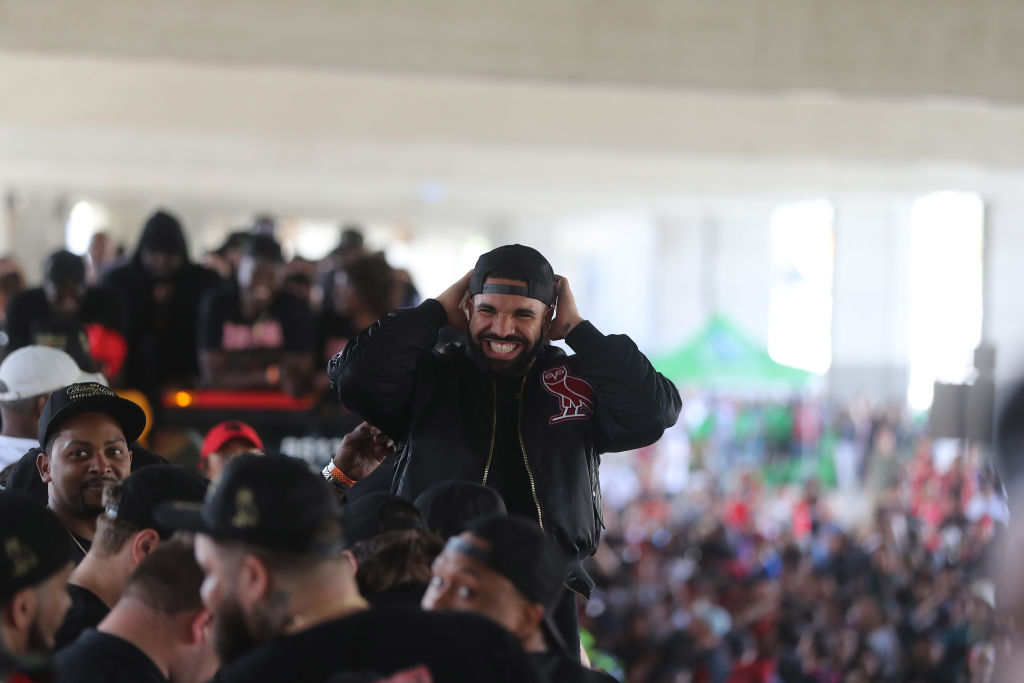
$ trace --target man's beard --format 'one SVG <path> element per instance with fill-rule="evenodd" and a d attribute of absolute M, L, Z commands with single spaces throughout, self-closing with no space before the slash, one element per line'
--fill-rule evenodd
<path fill-rule="evenodd" d="M 100 514 L 104 512 L 105 508 L 102 504 L 102 492 L 100 495 L 101 502 L 94 504 L 88 501 L 86 497 L 86 490 L 89 484 L 94 484 L 97 480 L 93 479 L 81 484 L 77 504 L 74 510 L 70 511 L 72 515 L 84 519 L 94 519 Z M 111 482 L 116 482 L 121 481 L 114 477 L 102 477 L 98 481 L 102 481 L 104 485 Z"/>
<path fill-rule="evenodd" d="M 222 601 L 220 608 L 214 616 L 214 648 L 222 665 L 229 663 L 257 647 L 280 635 L 288 621 L 287 616 L 282 613 L 279 605 L 257 605 L 248 616 L 237 599 L 232 595 Z"/>
<path fill-rule="evenodd" d="M 225 599 L 215 616 L 213 638 L 215 652 L 223 666 L 237 659 L 259 645 L 261 641 L 257 639 L 250 629 L 240 603 L 235 598 Z"/>
<path fill-rule="evenodd" d="M 497 378 L 505 378 L 522 376 L 533 361 L 539 354 L 543 346 L 541 337 L 531 344 L 523 337 L 516 335 L 505 337 L 499 337 L 495 335 L 485 335 L 477 339 L 470 335 L 467 350 L 470 360 L 485 374 Z M 523 349 L 519 354 L 508 360 L 495 359 L 485 355 L 482 345 L 489 340 L 501 342 L 516 342 L 522 345 Z"/>
<path fill-rule="evenodd" d="M 45 633 L 42 627 L 40 615 L 37 613 L 35 618 L 29 627 L 26 644 L 26 653 L 51 653 L 55 644 L 55 633 Z"/>

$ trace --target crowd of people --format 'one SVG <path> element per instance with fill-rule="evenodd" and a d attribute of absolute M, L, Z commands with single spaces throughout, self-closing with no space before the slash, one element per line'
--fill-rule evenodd
<path fill-rule="evenodd" d="M 583 565 L 601 542 L 599 459 L 602 452 L 650 446 L 676 421 L 682 404 L 677 390 L 624 335 L 604 335 L 579 313 L 568 282 L 529 246 L 509 245 L 488 252 L 446 291 L 415 306 L 400 306 L 415 294 L 378 255 L 360 255 L 327 272 L 320 328 L 336 333 L 317 336 L 309 281 L 287 276 L 281 248 L 269 235 L 253 232 L 226 246 L 240 250 L 229 281 L 187 260 L 180 224 L 163 211 L 149 219 L 133 260 L 102 270 L 65 251 L 48 258 L 42 287 L 14 294 L 7 305 L 8 346 L 0 368 L 0 441 L 10 462 L 1 475 L 0 576 L 6 600 L 0 630 L 5 669 L 18 680 L 246 681 L 290 679 L 316 681 L 613 681 L 589 665 L 579 639 L 578 606 L 595 585 Z M 238 391 L 277 389 L 297 395 L 316 394 L 314 358 L 332 354 L 324 382 L 344 407 L 367 421 L 345 435 L 337 453 L 319 474 L 301 460 L 265 452 L 258 426 L 230 419 L 206 433 L 198 472 L 179 465 L 146 448 L 147 412 L 130 398 L 186 382 Z M 349 231 L 340 251 L 360 246 Z M 562 339 L 574 354 L 549 343 Z"/>
<path fill-rule="evenodd" d="M 319 263 L 297 257 L 287 262 L 267 218 L 249 230 L 232 233 L 219 248 L 205 254 L 202 264 L 191 261 L 184 228 L 174 215 L 159 210 L 147 220 L 131 256 L 110 257 L 109 237 L 99 232 L 84 257 L 61 250 L 46 258 L 41 286 L 29 288 L 14 256 L 0 260 L 0 295 L 3 305 L 3 351 L 7 353 L 32 344 L 65 350 L 84 370 L 102 373 L 113 387 L 138 389 L 158 411 L 161 393 L 172 388 L 204 387 L 280 390 L 295 396 L 328 393 L 323 367 L 353 336 L 392 309 L 418 303 L 419 297 L 406 272 L 391 267 L 382 254 L 368 251 L 358 228 L 345 228 L 336 248 Z"/>
<path fill-rule="evenodd" d="M 1014 623 L 998 611 L 991 555 L 1005 535 L 1008 511 L 992 466 L 974 449 L 954 452 L 948 462 L 935 459 L 935 444 L 909 422 L 890 411 L 878 411 L 864 424 L 857 460 L 864 459 L 863 473 L 850 489 L 820 486 L 817 480 L 772 486 L 751 465 L 723 478 L 693 474 L 685 490 L 666 494 L 657 469 L 641 458 L 641 491 L 618 508 L 606 507 L 606 531 L 595 559 L 597 588 L 581 619 L 596 647 L 611 656 L 604 663 L 630 681 L 676 681 L 837 683 L 844 681 L 994 681 L 996 663 L 1008 663 Z M 1004 680 L 1016 680 L 1006 670 Z"/>
<path fill-rule="evenodd" d="M 1008 509 L 992 466 L 975 448 L 939 448 L 896 408 L 873 412 L 860 403 L 837 411 L 820 401 L 769 404 L 694 397 L 686 414 L 679 392 L 624 335 L 600 333 L 577 309 L 569 283 L 535 250 L 515 244 L 489 251 L 448 289 L 422 302 L 407 276 L 367 249 L 358 230 L 344 229 L 338 246 L 324 261 L 286 260 L 265 219 L 193 264 L 178 220 L 162 210 L 148 219 L 132 257 L 110 260 L 110 243 L 98 237 L 85 258 L 61 250 L 47 258 L 42 286 L 28 290 L 13 259 L 0 259 L 0 296 L 6 300 L 0 394 L 0 674 L 19 681 L 563 681 L 760 683 L 991 682 L 1010 659 L 1016 626 L 997 606 L 990 556 L 1007 529 Z M 163 391 L 183 387 L 278 391 L 334 403 L 362 419 L 319 474 L 302 461 L 266 451 L 260 425 L 230 418 L 207 431 L 197 471 L 146 448 Z M 772 478 L 771 466 L 827 454 L 831 477 Z M 604 463 L 602 453 L 630 453 Z"/>

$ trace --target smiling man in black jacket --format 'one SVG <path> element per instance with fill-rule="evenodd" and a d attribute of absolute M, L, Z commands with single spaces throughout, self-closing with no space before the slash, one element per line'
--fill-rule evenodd
<path fill-rule="evenodd" d="M 580 564 L 597 549 L 601 524 L 601 500 L 598 473 L 601 453 L 639 448 L 655 442 L 678 418 L 682 402 L 674 384 L 658 373 L 627 336 L 602 334 L 579 314 L 567 279 L 555 275 L 548 261 L 534 248 L 509 244 L 480 256 L 475 268 L 439 296 L 413 308 L 396 310 L 360 334 L 329 365 L 328 372 L 344 404 L 397 442 L 398 450 L 348 495 L 355 497 L 365 490 L 385 488 L 410 499 L 438 481 L 460 479 L 481 482 L 501 492 L 510 513 L 529 517 L 563 549 L 572 564 L 565 584 L 569 589 L 554 616 L 571 647 L 578 642 L 574 593 L 588 599 L 593 583 Z M 355 464 L 339 456 L 324 470 L 327 477 L 345 483 L 366 477 L 376 464 L 365 459 Z M 434 348 L 445 325 L 467 333 L 467 343 Z M 548 341 L 563 339 L 575 353 L 569 356 Z"/>

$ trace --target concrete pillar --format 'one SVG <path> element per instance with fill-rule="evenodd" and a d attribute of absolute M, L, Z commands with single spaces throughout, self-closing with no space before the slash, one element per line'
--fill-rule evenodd
<path fill-rule="evenodd" d="M 910 214 L 912 199 L 865 198 L 861 199 L 841 199 L 835 203 L 835 259 L 833 297 L 833 357 L 829 380 L 831 394 L 840 401 L 867 393 L 877 400 L 905 400 L 909 374 L 908 343 L 910 236 Z"/>
<path fill-rule="evenodd" d="M 773 257 L 771 235 L 771 216 L 778 202 L 749 200 L 721 205 L 710 218 L 715 226 L 714 271 L 714 296 L 718 311 L 726 316 L 752 337 L 765 345 L 768 337 L 771 295 L 773 280 Z"/>
<path fill-rule="evenodd" d="M 8 251 L 16 256 L 23 265 L 29 285 L 34 286 L 41 282 L 42 265 L 47 256 L 53 251 L 65 247 L 65 228 L 70 207 L 67 198 L 60 194 L 49 192 L 21 190 L 15 188 L 8 191 L 8 206 L 5 235 Z"/>
<path fill-rule="evenodd" d="M 656 323 L 653 345 L 659 351 L 669 351 L 679 346 L 700 329 L 713 309 L 713 272 L 716 264 L 706 248 L 715 226 L 707 222 L 698 214 L 680 215 L 680 214 L 661 216 L 658 221 L 657 271 L 652 314 Z"/>
<path fill-rule="evenodd" d="M 1021 277 L 1024 261 L 1024 203 L 1007 199 L 996 199 L 987 206 L 985 231 L 986 247 L 985 295 L 989 297 L 985 305 L 986 319 L 984 326 L 987 341 L 996 346 L 996 380 L 999 385 L 1024 379 L 1024 299 L 1021 288 Z"/>

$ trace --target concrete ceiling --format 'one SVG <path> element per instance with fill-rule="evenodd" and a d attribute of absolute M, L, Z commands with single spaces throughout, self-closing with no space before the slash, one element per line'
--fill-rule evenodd
<path fill-rule="evenodd" d="M 161 3 L 124 0 L 3 0 L 0 4 L 0 48 L 141 59 L 148 58 L 323 69 L 369 69 L 425 75 L 457 75 L 667 87 L 748 90 L 808 89 L 862 95 L 975 97 L 997 102 L 1024 101 L 1024 44 L 1024 10 L 1018 0 L 717 0 L 516 0 L 302 0 L 287 3 L 276 0 L 181 0 Z"/>
<path fill-rule="evenodd" d="M 1020 196 L 1024 140 L 1024 7 L 1018 1 L 878 0 L 647 0 L 565 0 L 557 3 L 450 0 L 373 2 L 237 0 L 175 2 L 0 0 L 0 185 L 43 187 L 82 193 L 293 210 L 415 211 L 442 198 L 448 210 L 472 215 L 514 206 L 523 210 L 667 202 L 708 193 L 971 189 Z"/>

